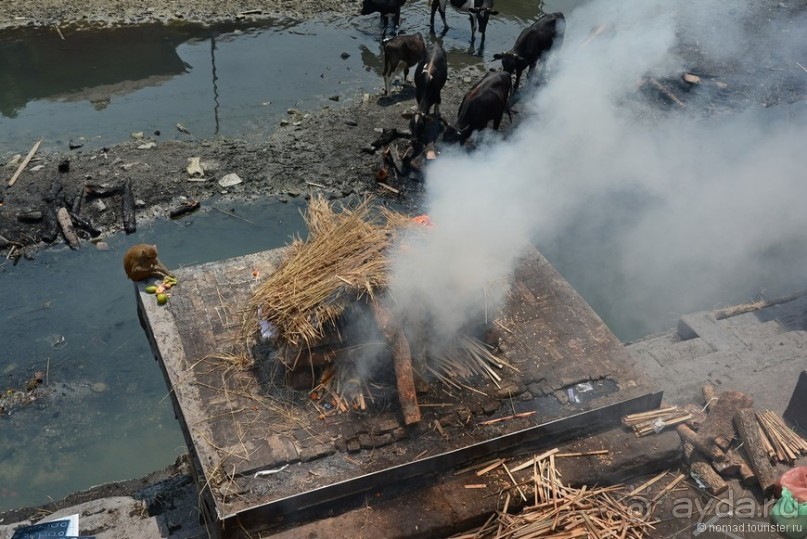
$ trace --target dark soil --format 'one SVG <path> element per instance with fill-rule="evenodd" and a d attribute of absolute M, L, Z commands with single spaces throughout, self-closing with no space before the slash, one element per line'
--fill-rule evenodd
<path fill-rule="evenodd" d="M 80 208 L 75 214 L 101 232 L 98 241 L 123 229 L 121 186 L 131 178 L 138 221 L 165 218 L 190 201 L 199 201 L 203 207 L 212 195 L 242 200 L 269 197 L 291 198 L 319 192 L 332 199 L 352 195 L 375 195 L 411 202 L 409 195 L 421 191 L 421 176 L 415 167 L 404 167 L 400 174 L 389 166 L 384 183 L 399 192 L 380 186 L 376 180 L 383 161 L 383 146 L 375 141 L 393 139 L 402 156 L 409 147 L 407 118 L 414 104 L 414 88 L 409 83 L 393 88 L 391 97 L 376 95 L 357 96 L 354 101 L 312 112 L 289 110 L 288 116 L 267 140 L 228 139 L 164 141 L 154 134 L 99 150 L 78 149 L 61 153 L 40 150 L 13 186 L 0 188 L 0 253 L 13 258 L 32 255 L 54 233 L 47 214 L 63 206 L 70 210 L 80 196 Z M 454 73 L 444 89 L 444 110 L 456 110 L 465 88 L 483 74 L 478 68 L 467 68 L 463 73 Z M 205 171 L 204 178 L 191 178 L 187 170 L 190 157 L 199 157 Z M 236 173 L 243 183 L 224 188 L 217 181 L 229 173 Z M 3 176 L 11 177 L 27 149 L 6 165 Z M 77 226 L 77 233 L 89 241 L 93 234 Z M 64 238 L 57 233 L 54 243 L 64 242 Z M 70 163 L 68 172 L 60 172 L 64 167 L 65 162 Z"/>

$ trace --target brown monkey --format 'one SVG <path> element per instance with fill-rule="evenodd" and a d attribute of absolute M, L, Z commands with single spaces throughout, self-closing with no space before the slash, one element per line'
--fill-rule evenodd
<path fill-rule="evenodd" d="M 128 277 L 134 281 L 140 281 L 152 277 L 163 277 L 172 276 L 169 270 L 161 263 L 157 257 L 157 250 L 156 245 L 142 244 L 137 244 L 128 249 L 124 257 L 124 268 Z"/>

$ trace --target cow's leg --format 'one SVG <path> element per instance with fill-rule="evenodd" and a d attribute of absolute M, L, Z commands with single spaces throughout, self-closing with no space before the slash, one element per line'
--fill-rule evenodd
<path fill-rule="evenodd" d="M 394 15 L 394 26 L 395 36 L 399 36 L 400 18 L 400 10 L 398 10 Z"/>
<path fill-rule="evenodd" d="M 385 95 L 390 96 L 390 91 L 391 79 L 394 74 L 394 71 L 392 67 L 385 59 L 385 63 L 383 75 L 385 88 Z"/>
<path fill-rule="evenodd" d="M 405 85 L 409 71 L 409 68 L 406 64 L 403 69 L 403 82 Z"/>
<path fill-rule="evenodd" d="M 523 69 L 516 68 L 516 76 L 515 83 L 513 89 L 513 94 L 518 89 L 520 81 L 520 79 Z"/>
<path fill-rule="evenodd" d="M 386 32 L 388 24 L 388 19 L 386 15 L 387 14 L 381 13 L 381 17 L 382 35 L 382 39 L 386 36 Z"/>
<path fill-rule="evenodd" d="M 493 121 L 493 128 L 494 130 L 498 130 L 502 119 L 504 111 L 504 107 L 502 107 L 494 118 Z"/>
<path fill-rule="evenodd" d="M 434 33 L 434 23 L 435 13 L 439 12 L 442 21 L 444 26 L 444 32 L 448 29 L 445 13 L 445 0 L 432 0 L 431 4 L 430 27 L 431 32 Z"/>
<path fill-rule="evenodd" d="M 476 25 L 476 17 L 474 13 L 469 13 L 469 16 L 471 28 L 471 45 L 473 45 L 475 41 Z"/>
<path fill-rule="evenodd" d="M 537 60 L 536 60 L 529 65 L 529 71 L 527 77 L 529 82 L 533 82 L 532 81 L 536 68 Z"/>

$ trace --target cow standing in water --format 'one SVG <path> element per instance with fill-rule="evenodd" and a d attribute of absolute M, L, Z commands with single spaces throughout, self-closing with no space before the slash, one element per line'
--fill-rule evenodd
<path fill-rule="evenodd" d="M 473 132 L 486 128 L 489 122 L 493 120 L 493 128 L 497 131 L 505 111 L 512 122 L 508 102 L 512 85 L 511 75 L 506 72 L 493 72 L 488 74 L 468 91 L 461 102 L 455 125 L 447 125 L 443 138 L 445 142 L 458 142 L 463 145 Z"/>
<path fill-rule="evenodd" d="M 384 68 L 383 73 L 385 88 L 385 94 L 389 96 L 390 90 L 391 80 L 398 71 L 402 69 L 404 74 L 403 80 L 405 84 L 410 68 L 425 60 L 426 56 L 426 49 L 422 34 L 418 33 L 413 35 L 406 35 L 398 36 L 384 40 L 382 44 L 384 59 Z"/>
<path fill-rule="evenodd" d="M 537 62 L 542 59 L 554 48 L 558 48 L 562 44 L 565 30 L 565 19 L 562 13 L 558 12 L 544 15 L 530 26 L 522 31 L 511 50 L 504 53 L 493 54 L 494 59 L 501 59 L 504 71 L 511 73 L 516 72 L 516 79 L 513 92 L 517 90 L 522 72 L 529 66 L 528 79 L 532 78 Z"/>
<path fill-rule="evenodd" d="M 417 109 L 410 123 L 411 130 L 415 139 L 421 139 L 425 130 L 426 118 L 429 114 L 432 107 L 434 107 L 434 116 L 439 118 L 439 107 L 441 103 L 441 91 L 447 79 L 447 60 L 446 55 L 440 43 L 435 42 L 430 56 L 422 60 L 417 66 L 414 79 L 415 79 Z"/>
<path fill-rule="evenodd" d="M 367 15 L 376 12 L 381 13 L 381 21 L 383 25 L 382 38 L 386 33 L 390 17 L 393 19 L 394 31 L 395 35 L 398 35 L 400 23 L 400 14 L 401 8 L 406 2 L 406 0 L 363 0 L 360 15 Z"/>
<path fill-rule="evenodd" d="M 481 36 L 481 42 L 480 47 L 484 46 L 486 28 L 489 20 L 490 15 L 497 15 L 499 11 L 493 10 L 493 6 L 494 0 L 450 0 L 450 2 L 459 12 L 468 12 L 472 31 L 471 42 L 473 46 L 476 30 L 478 25 Z M 434 33 L 434 25 L 435 13 L 439 11 L 444 27 L 444 32 L 448 30 L 445 14 L 447 0 L 431 0 L 431 7 L 430 28 L 432 33 Z"/>

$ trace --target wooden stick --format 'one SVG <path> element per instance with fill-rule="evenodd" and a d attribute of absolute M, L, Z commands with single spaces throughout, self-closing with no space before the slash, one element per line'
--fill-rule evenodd
<path fill-rule="evenodd" d="M 486 488 L 486 484 L 467 484 L 463 486 L 466 489 L 482 489 Z"/>
<path fill-rule="evenodd" d="M 453 474 L 455 476 L 480 468 L 481 468 L 498 461 L 499 459 L 493 459 L 484 462 L 465 467 L 455 471 Z"/>
<path fill-rule="evenodd" d="M 683 102 L 669 90 L 669 89 L 654 78 L 649 78 L 648 82 L 666 96 L 677 105 L 682 108 L 686 108 L 686 104 Z"/>
<path fill-rule="evenodd" d="M 17 169 L 11 178 L 8 182 L 7 187 L 13 186 L 24 169 L 29 163 L 38 149 L 43 139 L 39 139 L 34 145 Z"/>
<path fill-rule="evenodd" d="M 503 461 L 502 465 L 505 471 L 516 488 L 523 501 L 527 502 L 526 496 L 511 472 L 505 463 Z"/>
<path fill-rule="evenodd" d="M 669 484 L 659 491 L 659 492 L 651 501 L 654 503 L 658 501 L 668 493 L 674 488 L 685 478 L 685 474 L 680 474 L 669 483 Z"/>
<path fill-rule="evenodd" d="M 687 414 L 680 417 L 670 419 L 658 418 L 665 422 L 661 430 L 663 430 L 668 427 L 682 423 L 692 419 L 692 414 Z M 638 428 L 634 427 L 636 436 L 641 437 L 656 433 L 655 420 L 651 424 L 642 426 Z"/>
<path fill-rule="evenodd" d="M 377 184 L 378 185 L 396 194 L 400 194 L 399 190 L 391 186 L 386 183 L 378 181 Z"/>
<path fill-rule="evenodd" d="M 610 454 L 610 450 L 606 449 L 598 450 L 583 452 L 557 453 L 554 458 L 560 458 L 579 457 L 588 456 L 605 455 Z"/>
<path fill-rule="evenodd" d="M 476 472 L 476 476 L 481 476 L 491 471 L 504 463 L 504 459 L 497 459 L 496 461 Z"/>
<path fill-rule="evenodd" d="M 667 470 L 659 474 L 655 477 L 632 490 L 632 491 L 628 493 L 628 496 L 633 496 L 641 492 L 654 484 L 667 474 Z"/>
<path fill-rule="evenodd" d="M 510 470 L 514 473 L 522 470 L 533 465 L 534 463 L 539 462 L 559 452 L 558 447 L 553 449 L 532 458 L 526 462 L 513 468 Z"/>
<path fill-rule="evenodd" d="M 515 414 L 508 416 L 488 420 L 478 423 L 478 425 L 489 425 L 513 419 L 527 417 L 534 415 L 538 412 L 534 411 L 529 411 Z"/>
<path fill-rule="evenodd" d="M 633 414 L 628 415 L 623 417 L 623 422 L 634 422 L 643 421 L 649 418 L 654 418 L 667 413 L 681 411 L 677 406 L 672 406 L 670 407 L 654 410 Z"/>

